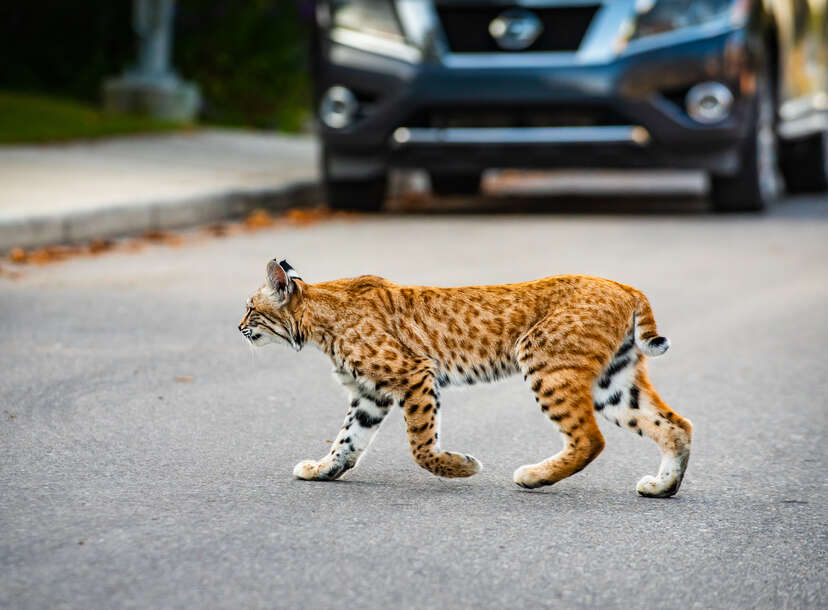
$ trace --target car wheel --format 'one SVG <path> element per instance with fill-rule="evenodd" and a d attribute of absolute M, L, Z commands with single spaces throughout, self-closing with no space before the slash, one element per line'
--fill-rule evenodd
<path fill-rule="evenodd" d="M 454 172 L 450 173 L 438 172 L 430 172 L 431 189 L 434 193 L 441 196 L 448 195 L 473 195 L 479 193 L 481 185 L 482 172 Z"/>
<path fill-rule="evenodd" d="M 329 207 L 333 209 L 371 212 L 380 211 L 386 196 L 388 179 L 386 173 L 358 179 L 344 179 L 331 177 L 329 170 L 327 154 L 323 153 L 322 170 L 322 180 L 325 199 Z"/>
<path fill-rule="evenodd" d="M 740 169 L 735 175 L 725 176 L 713 176 L 711 180 L 711 198 L 716 211 L 755 211 L 763 209 L 778 197 L 781 185 L 778 168 L 775 98 L 768 79 L 760 77 L 755 99 L 752 123 L 747 137 L 742 147 Z"/>
<path fill-rule="evenodd" d="M 781 150 L 781 167 L 787 190 L 792 193 L 823 192 L 828 190 L 828 132 L 822 132 L 806 138 L 783 143 Z"/>

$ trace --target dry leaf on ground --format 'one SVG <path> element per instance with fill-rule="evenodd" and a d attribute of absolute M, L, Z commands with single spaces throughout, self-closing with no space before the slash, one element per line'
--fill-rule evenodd
<path fill-rule="evenodd" d="M 256 229 L 270 226 L 274 224 L 274 218 L 267 210 L 261 209 L 254 209 L 244 220 L 244 227 L 251 229 Z"/>

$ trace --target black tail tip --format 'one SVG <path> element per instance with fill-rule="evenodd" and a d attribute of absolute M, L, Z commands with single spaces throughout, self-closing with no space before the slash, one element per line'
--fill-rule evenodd
<path fill-rule="evenodd" d="M 668 338 L 661 336 L 657 336 L 647 342 L 645 351 L 643 350 L 647 355 L 656 356 L 664 354 L 670 347 L 670 342 Z"/>
<path fill-rule="evenodd" d="M 669 343 L 667 338 L 662 336 L 658 336 L 648 342 L 650 347 L 656 349 L 661 349 Z"/>

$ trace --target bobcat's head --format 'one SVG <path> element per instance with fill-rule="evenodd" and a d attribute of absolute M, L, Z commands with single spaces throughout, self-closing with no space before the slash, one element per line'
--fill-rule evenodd
<path fill-rule="evenodd" d="M 287 344 L 297 351 L 301 349 L 304 342 L 296 317 L 297 305 L 302 299 L 302 280 L 286 260 L 274 259 L 268 263 L 266 273 L 267 282 L 247 300 L 245 314 L 238 327 L 244 336 L 254 345 L 260 346 L 276 342 Z"/>

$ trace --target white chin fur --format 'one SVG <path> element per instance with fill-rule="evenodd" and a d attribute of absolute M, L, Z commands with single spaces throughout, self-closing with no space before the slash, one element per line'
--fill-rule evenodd
<path fill-rule="evenodd" d="M 269 344 L 277 342 L 272 336 L 263 333 L 259 338 L 251 341 L 252 344 L 257 347 L 262 347 Z"/>

